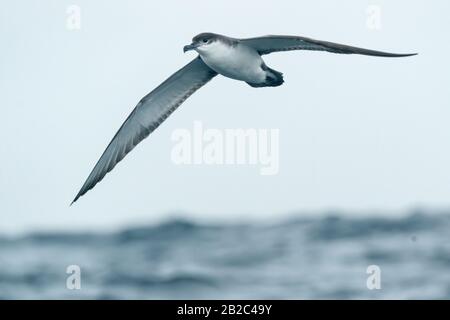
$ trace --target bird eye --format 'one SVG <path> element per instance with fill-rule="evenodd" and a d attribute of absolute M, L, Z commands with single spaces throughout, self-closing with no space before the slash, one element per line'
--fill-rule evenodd
<path fill-rule="evenodd" d="M 207 39 L 203 39 L 203 43 L 207 43 L 209 41 Z"/>

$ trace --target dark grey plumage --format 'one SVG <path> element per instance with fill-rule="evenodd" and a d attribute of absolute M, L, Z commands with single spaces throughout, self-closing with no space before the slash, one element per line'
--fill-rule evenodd
<path fill-rule="evenodd" d="M 117 132 L 100 158 L 72 203 L 76 201 L 83 195 L 97 184 L 110 171 L 140 142 L 144 139 L 152 132 L 180 105 L 197 90 L 218 74 L 206 66 L 199 56 L 170 77 L 159 86 L 141 100 Z"/>
<path fill-rule="evenodd" d="M 268 35 L 270 36 L 256 37 L 257 38 L 240 39 L 239 41 L 244 44 L 254 48 L 256 50 L 262 55 L 268 54 L 275 52 L 297 50 L 304 50 L 325 51 L 342 54 L 357 54 L 382 57 L 406 57 L 415 55 L 417 54 L 398 54 L 372 50 L 335 43 L 308 38 L 304 37 L 292 36 Z"/>

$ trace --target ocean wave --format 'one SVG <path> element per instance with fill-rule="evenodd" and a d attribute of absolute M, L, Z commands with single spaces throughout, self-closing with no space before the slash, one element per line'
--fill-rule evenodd
<path fill-rule="evenodd" d="M 399 217 L 377 216 L 349 216 L 337 213 L 319 216 L 299 216 L 276 223 L 205 224 L 189 220 L 177 219 L 154 225 L 125 228 L 116 232 L 103 233 L 89 232 L 36 232 L 20 237 L 0 236 L 0 298 L 7 299 L 15 298 L 108 299 L 146 298 L 150 299 L 241 298 L 425 298 L 443 298 L 450 290 L 450 276 L 446 273 L 450 265 L 450 213 L 435 214 L 425 211 L 416 211 L 406 216 Z M 366 288 L 367 267 L 374 264 L 382 268 L 384 290 L 376 293 Z M 80 266 L 83 283 L 81 292 L 66 289 L 67 268 L 70 264 Z M 417 282 L 427 290 L 417 290 Z"/>

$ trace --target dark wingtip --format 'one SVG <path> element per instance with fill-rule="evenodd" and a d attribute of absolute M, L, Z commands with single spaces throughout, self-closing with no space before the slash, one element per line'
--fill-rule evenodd
<path fill-rule="evenodd" d="M 74 199 L 70 204 L 71 207 L 80 197 L 81 195 L 79 192 Z"/>
<path fill-rule="evenodd" d="M 417 53 L 414 53 L 410 54 L 396 54 L 391 57 L 406 57 L 415 56 L 419 54 Z"/>

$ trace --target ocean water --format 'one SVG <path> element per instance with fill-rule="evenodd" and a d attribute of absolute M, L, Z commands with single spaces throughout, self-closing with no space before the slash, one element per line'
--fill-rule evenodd
<path fill-rule="evenodd" d="M 272 299 L 446 299 L 450 297 L 450 214 L 432 214 L 425 212 L 416 212 L 402 218 L 370 217 L 348 217 L 337 214 L 318 217 L 293 218 L 276 223 L 234 224 L 200 224 L 192 221 L 174 220 L 157 225 L 141 226 L 110 233 L 36 233 L 16 238 L 0 237 L 0 299 Z M 72 290 L 66 287 L 68 265 L 79 265 L 81 290 Z M 367 268 L 375 264 L 379 269 L 380 289 L 369 290 Z"/>

